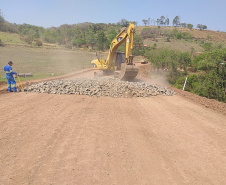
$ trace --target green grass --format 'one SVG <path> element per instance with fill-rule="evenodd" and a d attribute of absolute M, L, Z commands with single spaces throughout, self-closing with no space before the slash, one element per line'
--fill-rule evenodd
<path fill-rule="evenodd" d="M 15 33 L 1 32 L 0 33 L 0 38 L 3 43 L 3 44 L 7 45 L 11 44 L 9 45 L 19 45 L 23 46 L 28 45 L 23 41 L 21 40 L 19 35 Z"/>
<path fill-rule="evenodd" d="M 82 50 L 78 50 L 72 51 L 60 49 L 33 48 L 25 47 L 5 46 L 7 47 L 0 47 L 1 58 L 0 63 L 1 69 L 6 65 L 7 65 L 8 61 L 13 61 L 13 65 L 12 67 L 14 72 L 21 73 L 32 73 L 35 77 L 30 77 L 26 79 L 38 79 L 52 76 L 54 72 L 54 76 L 71 73 L 78 70 L 90 67 L 91 60 L 97 58 L 95 55 L 95 52 L 90 52 Z M 0 70 L 0 77 L 4 77 L 5 75 L 4 71 Z M 5 80 L 4 78 L 0 80 Z M 21 80 L 23 79 L 25 78 L 21 78 Z"/>

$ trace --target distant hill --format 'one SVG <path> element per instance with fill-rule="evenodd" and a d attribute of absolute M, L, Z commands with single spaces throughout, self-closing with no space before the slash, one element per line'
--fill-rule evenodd
<path fill-rule="evenodd" d="M 46 29 L 39 27 L 26 24 L 22 25 L 18 25 L 10 29 L 11 31 L 14 30 L 14 33 L 6 32 L 0 32 L 0 40 L 3 45 L 11 45 L 33 47 L 49 47 L 53 48 L 64 47 L 71 49 L 74 47 L 81 48 L 88 48 L 96 50 L 102 49 L 107 50 L 114 36 L 118 34 L 123 27 L 118 25 L 112 24 L 103 24 L 83 23 L 76 25 L 63 25 L 59 27 L 55 27 Z M 191 52 L 189 51 L 193 50 L 196 52 L 203 52 L 204 50 L 202 44 L 206 42 L 208 43 L 212 43 L 213 46 L 221 45 L 222 48 L 226 47 L 226 32 L 219 32 L 208 30 L 203 30 L 193 29 L 191 30 L 187 28 L 179 27 L 175 27 L 139 26 L 135 27 L 136 32 L 140 37 L 138 38 L 143 39 L 143 45 L 152 47 L 154 46 L 157 48 L 167 48 L 175 50 Z M 101 30 L 105 34 L 101 36 L 105 38 L 99 38 Z M 101 45 L 103 39 L 105 43 Z M 12 26 L 9 22 L 6 24 Z M 145 36 L 144 32 L 147 32 Z M 137 46 L 137 43 L 133 44 Z"/>

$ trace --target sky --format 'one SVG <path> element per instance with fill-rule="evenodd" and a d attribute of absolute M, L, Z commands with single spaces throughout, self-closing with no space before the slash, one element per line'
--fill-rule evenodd
<path fill-rule="evenodd" d="M 47 28 L 54 26 L 55 27 L 65 24 L 76 24 L 85 22 L 100 23 L 116 23 L 123 19 L 130 21 L 137 21 L 139 25 L 143 25 L 142 19 L 157 19 L 163 16 L 169 18 L 171 26 L 175 16 L 180 16 L 181 23 L 188 23 L 193 24 L 195 29 L 197 24 L 201 24 L 206 25 L 209 30 L 220 31 L 226 31 L 226 0 L 151 0 L 0 0 L 0 8 L 5 20 L 11 23 L 24 24 L 24 23 Z"/>

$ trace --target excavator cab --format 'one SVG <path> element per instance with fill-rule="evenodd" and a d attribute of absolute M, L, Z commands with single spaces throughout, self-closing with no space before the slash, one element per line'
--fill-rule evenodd
<path fill-rule="evenodd" d="M 121 64 L 124 63 L 125 63 L 125 53 L 123 52 L 116 52 L 116 60 L 115 65 L 117 66 L 116 69 L 117 70 L 121 70 Z"/>

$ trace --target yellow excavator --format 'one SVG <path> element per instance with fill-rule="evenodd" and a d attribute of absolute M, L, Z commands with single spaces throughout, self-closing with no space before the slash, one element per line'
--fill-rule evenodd
<path fill-rule="evenodd" d="M 128 27 L 124 29 L 112 40 L 108 54 L 108 56 L 106 60 L 102 59 L 96 59 L 91 61 L 92 70 L 93 69 L 97 70 L 101 70 L 101 72 L 94 72 L 95 77 L 96 76 L 100 76 L 103 74 L 114 74 L 115 77 L 124 80 L 130 81 L 134 79 L 137 76 L 138 72 L 138 67 L 133 63 L 133 59 L 134 57 L 132 54 L 133 45 L 134 31 L 134 24 L 130 23 Z M 124 43 L 125 41 L 126 43 L 126 49 L 125 53 L 117 52 L 116 52 L 119 46 Z"/>

